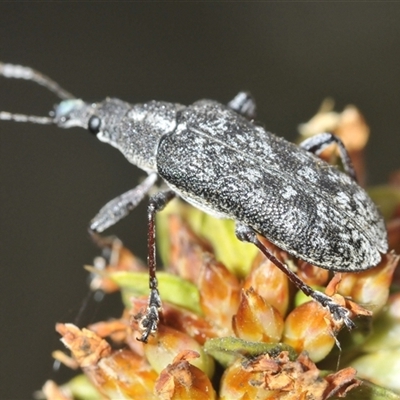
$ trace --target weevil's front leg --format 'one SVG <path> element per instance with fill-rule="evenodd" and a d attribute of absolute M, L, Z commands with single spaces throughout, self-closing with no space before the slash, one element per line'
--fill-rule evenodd
<path fill-rule="evenodd" d="M 256 116 L 256 104 L 254 99 L 249 92 L 240 92 L 228 103 L 228 107 L 229 107 L 238 113 L 250 120 L 254 119 Z"/>
<path fill-rule="evenodd" d="M 89 230 L 97 232 L 102 232 L 109 227 L 113 225 L 123 218 L 127 216 L 143 199 L 157 180 L 157 174 L 152 173 L 141 183 L 133 189 L 115 198 L 106 204 L 92 220 L 90 223 Z"/>
<path fill-rule="evenodd" d="M 332 298 L 320 292 L 313 289 L 307 285 L 292 271 L 283 263 L 274 256 L 271 252 L 258 238 L 254 230 L 250 227 L 243 225 L 236 225 L 236 235 L 239 240 L 252 243 L 257 246 L 262 253 L 283 272 L 287 275 L 290 280 L 295 284 L 297 288 L 303 291 L 306 295 L 311 297 L 329 310 L 334 319 L 345 324 L 349 330 L 353 329 L 355 325 L 348 315 L 350 315 L 350 311 L 336 303 Z"/>
<path fill-rule="evenodd" d="M 300 143 L 300 147 L 317 155 L 321 154 L 322 151 L 331 144 L 336 143 L 338 147 L 343 166 L 348 175 L 350 175 L 357 183 L 357 178 L 352 162 L 348 153 L 342 141 L 336 136 L 331 133 L 326 132 L 311 137 L 307 139 Z"/>
<path fill-rule="evenodd" d="M 156 255 L 155 236 L 156 232 L 155 225 L 155 217 L 158 212 L 164 209 L 167 204 L 175 197 L 175 193 L 172 191 L 167 191 L 163 192 L 160 192 L 150 198 L 148 208 L 148 257 L 149 279 L 150 296 L 149 297 L 148 306 L 145 314 L 139 321 L 139 325 L 143 335 L 138 340 L 146 343 L 149 335 L 156 332 L 159 320 L 159 312 L 161 309 L 161 301 L 158 289 L 158 283 L 156 275 Z"/>

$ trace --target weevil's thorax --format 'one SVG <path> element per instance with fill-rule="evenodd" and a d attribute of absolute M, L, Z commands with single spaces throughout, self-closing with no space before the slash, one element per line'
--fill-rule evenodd
<path fill-rule="evenodd" d="M 133 105 L 121 101 L 117 99 L 107 99 L 96 106 L 96 114 L 101 120 L 100 130 L 97 136 L 101 141 L 106 142 L 119 149 L 130 162 L 147 171 L 156 171 L 156 156 L 157 150 L 161 137 L 173 131 L 176 126 L 176 115 L 178 110 L 185 107 L 178 104 L 154 101 L 142 104 L 137 104 Z"/>

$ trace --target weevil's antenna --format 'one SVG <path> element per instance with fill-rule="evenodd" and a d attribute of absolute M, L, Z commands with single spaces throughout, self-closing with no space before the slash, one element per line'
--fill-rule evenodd
<path fill-rule="evenodd" d="M 63 89 L 60 85 L 45 75 L 29 67 L 19 65 L 7 64 L 0 62 L 0 75 L 1 75 L 7 78 L 24 79 L 33 81 L 45 87 L 54 93 L 63 100 L 76 98 L 72 94 Z"/>
<path fill-rule="evenodd" d="M 18 122 L 29 122 L 39 124 L 52 124 L 54 123 L 54 119 L 50 117 L 39 116 L 20 114 L 12 113 L 8 112 L 0 111 L 0 120 L 6 120 Z"/>
<path fill-rule="evenodd" d="M 29 67 L 18 65 L 8 64 L 0 62 L 0 76 L 4 76 L 6 78 L 23 79 L 32 81 L 46 88 L 58 96 L 61 100 L 75 99 L 75 96 L 65 90 L 57 83 L 45 75 Z M 50 117 L 38 116 L 12 113 L 3 111 L 0 111 L 0 120 L 10 120 L 18 122 L 29 122 L 39 124 L 54 124 L 54 119 Z"/>

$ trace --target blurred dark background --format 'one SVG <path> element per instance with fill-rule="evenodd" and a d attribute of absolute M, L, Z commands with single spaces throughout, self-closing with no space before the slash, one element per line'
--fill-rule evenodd
<path fill-rule="evenodd" d="M 339 111 L 348 103 L 356 104 L 366 117 L 372 132 L 367 152 L 369 184 L 384 182 L 391 171 L 399 167 L 400 93 L 400 3 L 190 3 L 67 3 L 48 3 L 0 3 L 0 61 L 30 66 L 50 76 L 75 95 L 86 100 L 99 100 L 107 96 L 114 96 L 134 103 L 155 99 L 188 104 L 205 97 L 227 102 L 240 90 L 250 90 L 258 102 L 258 120 L 263 121 L 268 129 L 290 139 L 295 138 L 297 125 L 313 116 L 325 96 L 333 96 Z M 55 322 L 74 322 L 87 292 L 86 273 L 81 266 L 91 263 L 98 251 L 89 239 L 86 230 L 88 222 L 107 201 L 136 185 L 142 173 L 132 166 L 112 147 L 101 143 L 83 130 L 61 130 L 55 127 L 4 122 L 0 123 L 0 288 L 1 304 L 0 337 L 0 399 L 28 399 L 49 377 L 62 383 L 65 372 L 52 372 L 51 351 L 61 347 L 54 329 Z M 34 83 L 0 78 L 0 110 L 46 115 L 58 99 Z M 134 251 L 144 258 L 146 231 L 145 204 L 128 218 L 108 231 L 117 235 Z M 97 314 L 89 307 L 84 313 L 87 321 L 119 315 L 118 297 L 99 305 Z"/>

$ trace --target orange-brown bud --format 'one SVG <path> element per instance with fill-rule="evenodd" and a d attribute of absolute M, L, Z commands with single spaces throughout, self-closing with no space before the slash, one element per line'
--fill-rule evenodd
<path fill-rule="evenodd" d="M 349 297 L 356 302 L 371 309 L 375 312 L 381 309 L 387 301 L 389 294 L 389 288 L 392 280 L 392 276 L 400 257 L 390 253 L 383 256 L 381 262 L 377 267 L 358 273 L 342 273 L 342 279 L 338 286 L 338 292 L 344 296 Z"/>
<path fill-rule="evenodd" d="M 315 362 L 322 360 L 329 354 L 335 343 L 334 333 L 331 326 L 331 317 L 329 312 L 318 303 L 314 301 L 310 301 L 301 305 L 293 310 L 288 316 L 285 321 L 283 337 L 283 342 L 293 347 L 299 353 L 307 351 L 311 359 Z"/>
<path fill-rule="evenodd" d="M 245 289 L 250 289 L 251 286 L 259 295 L 265 299 L 265 301 L 279 311 L 282 316 L 286 314 L 290 298 L 289 297 L 289 285 L 287 276 L 275 266 L 272 262 L 267 259 L 260 252 L 254 261 L 252 270 L 251 272 L 244 282 L 243 287 Z M 279 255 L 275 252 L 275 256 L 279 257 Z"/>
<path fill-rule="evenodd" d="M 161 373 L 156 383 L 155 392 L 161 400 L 184 400 L 188 399 L 195 400 L 216 400 L 216 394 L 208 377 L 204 372 L 189 362 L 200 356 L 194 351 L 184 351 L 177 356 Z"/>
<path fill-rule="evenodd" d="M 279 342 L 281 338 L 283 330 L 283 319 L 279 312 L 274 307 L 270 305 L 260 296 L 253 290 L 251 289 L 247 291 L 243 290 L 240 304 L 237 313 L 233 318 L 233 328 L 236 335 L 240 338 L 245 340 L 259 342 Z"/>
<path fill-rule="evenodd" d="M 188 335 L 171 328 L 164 325 L 160 324 L 156 336 L 150 336 L 147 343 L 144 346 L 145 356 L 152 367 L 159 373 L 170 364 L 171 364 L 177 355 L 183 351 L 191 350 L 197 352 L 201 357 L 189 361 L 207 374 L 207 375 L 212 376 L 214 369 L 214 364 L 213 359 L 204 352 L 201 345 Z"/>
<path fill-rule="evenodd" d="M 227 336 L 232 335 L 232 316 L 236 313 L 240 299 L 240 284 L 238 279 L 222 264 L 218 262 L 212 257 L 205 254 L 201 268 L 197 284 L 200 294 L 200 303 L 206 319 L 210 321 L 218 330 L 220 336 Z"/>

